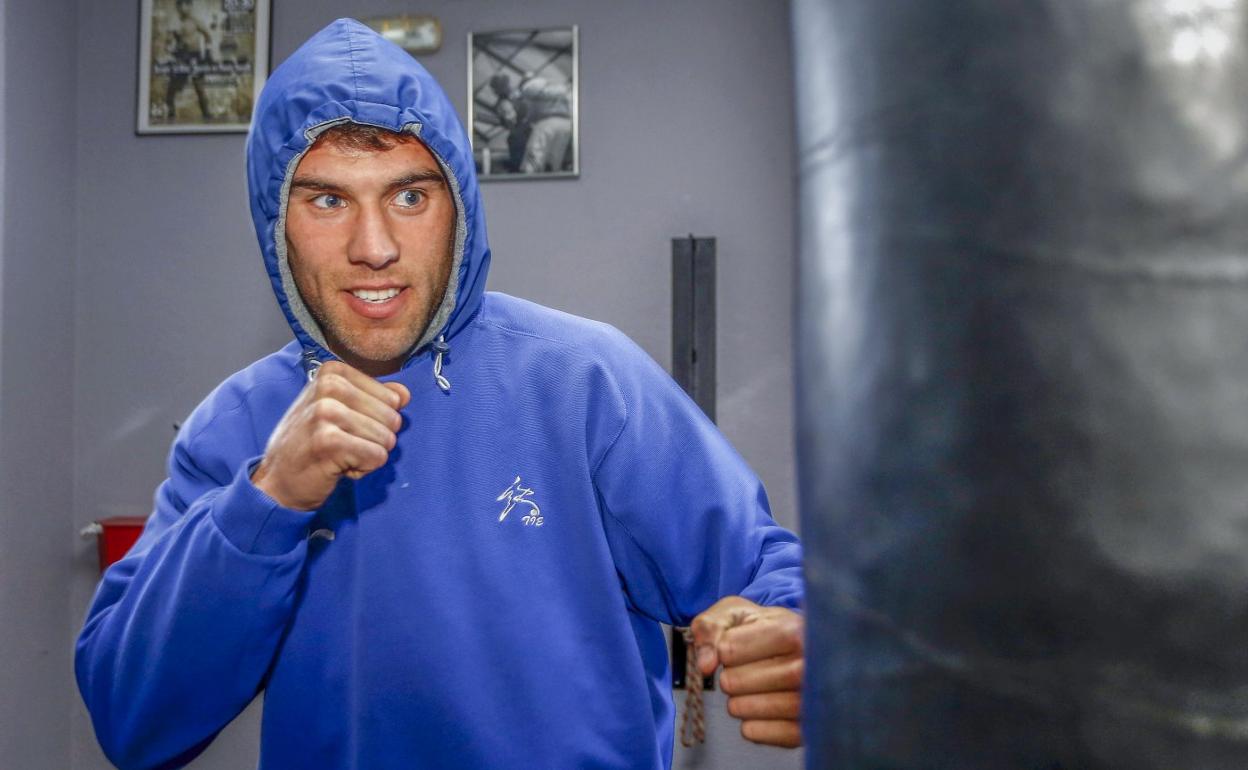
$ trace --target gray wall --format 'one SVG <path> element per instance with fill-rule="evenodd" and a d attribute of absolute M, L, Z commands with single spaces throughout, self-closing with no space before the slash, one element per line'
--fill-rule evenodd
<path fill-rule="evenodd" d="M 2 91 L 0 142 L 3 172 L 0 239 L 0 766 L 19 768 L 64 768 L 70 763 L 68 718 L 75 698 L 70 663 L 70 577 L 67 567 L 72 557 L 73 329 L 75 306 L 73 295 L 75 240 L 75 76 L 73 47 L 76 19 L 75 0 L 46 0 L 42 3 L 12 2 L 0 4 L 0 87 Z"/>
<path fill-rule="evenodd" d="M 490 287 L 613 323 L 665 364 L 670 358 L 669 238 L 691 232 L 719 237 L 720 418 L 725 431 L 767 483 L 779 520 L 795 526 L 791 401 L 792 157 L 787 11 L 778 0 L 637 0 L 633 2 L 442 0 L 421 6 L 441 18 L 447 38 L 442 51 L 424 60 L 462 110 L 465 100 L 467 31 L 573 23 L 580 25 L 582 175 L 579 180 L 489 184 L 484 194 L 494 254 Z M 137 20 L 112 4 L 78 0 L 77 164 L 78 247 L 75 284 L 74 411 L 74 527 L 108 515 L 147 513 L 175 422 L 224 377 L 286 341 L 290 336 L 267 286 L 246 212 L 241 135 L 136 137 L 133 133 Z M 709 748 L 678 759 L 678 766 L 718 768 L 799 767 L 801 754 L 750 747 L 737 737 L 735 723 L 716 716 Z M 280 63 L 308 35 L 345 11 L 341 1 L 274 2 L 273 60 Z M 240 768 L 255 762 L 256 709 L 227 729 L 195 768 Z M 70 613 L 75 634 L 97 577 L 88 543 L 75 551 Z M 73 699 L 73 768 L 107 768 L 93 739 L 85 710 Z M 357 17 L 412 10 L 396 0 L 351 3 Z M 722 712 L 722 700 L 712 695 L 711 710 Z"/>

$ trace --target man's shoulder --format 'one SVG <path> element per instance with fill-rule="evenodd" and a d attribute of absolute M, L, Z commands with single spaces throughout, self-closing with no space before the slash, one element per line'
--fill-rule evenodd
<path fill-rule="evenodd" d="M 488 292 L 480 319 L 483 325 L 495 331 L 530 340 L 527 345 L 548 346 L 553 351 L 560 349 L 592 358 L 612 358 L 637 354 L 641 351 L 632 340 L 610 324 L 578 316 L 527 300 L 497 292 Z"/>
<path fill-rule="evenodd" d="M 555 368 L 568 374 L 572 380 L 585 381 L 599 375 L 598 381 L 612 383 L 609 389 L 622 393 L 635 393 L 645 389 L 655 392 L 679 391 L 667 372 L 640 345 L 610 324 L 585 318 L 503 294 L 489 292 L 479 320 L 493 336 L 503 337 L 495 355 L 505 355 L 513 362 Z"/>
<path fill-rule="evenodd" d="M 284 347 L 259 359 L 228 377 L 218 386 L 217 391 L 236 397 L 244 397 L 249 393 L 258 389 L 271 388 L 287 390 L 292 384 L 300 388 L 306 378 L 303 372 L 301 361 L 301 349 L 297 341 L 292 341 Z"/>
<path fill-rule="evenodd" d="M 226 378 L 203 399 L 188 419 L 183 430 L 190 439 L 210 426 L 234 418 L 241 418 L 251 423 L 266 422 L 284 412 L 294 394 L 298 392 L 305 380 L 300 361 L 300 348 L 297 342 L 293 342 L 235 372 Z"/>

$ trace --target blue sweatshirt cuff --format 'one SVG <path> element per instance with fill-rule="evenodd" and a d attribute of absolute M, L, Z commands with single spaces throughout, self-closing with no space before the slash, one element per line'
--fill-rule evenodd
<path fill-rule="evenodd" d="M 213 504 L 212 516 L 218 528 L 233 545 L 243 552 L 258 555 L 278 555 L 288 553 L 307 537 L 309 525 L 315 515 L 315 511 L 300 511 L 283 507 L 253 484 L 250 477 L 252 470 L 261 458 L 257 457 L 244 462 L 231 484 L 224 488 Z"/>

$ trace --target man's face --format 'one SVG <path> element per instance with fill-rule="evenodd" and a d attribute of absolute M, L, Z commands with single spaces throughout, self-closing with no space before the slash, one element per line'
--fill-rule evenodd
<path fill-rule="evenodd" d="M 333 143 L 318 143 L 300 160 L 291 185 L 286 222 L 289 262 L 299 294 L 322 328 L 331 351 L 350 365 L 373 376 L 396 372 L 425 330 L 445 294 L 452 262 L 454 205 L 436 160 L 420 142 L 403 142 L 381 151 L 349 149 Z"/>

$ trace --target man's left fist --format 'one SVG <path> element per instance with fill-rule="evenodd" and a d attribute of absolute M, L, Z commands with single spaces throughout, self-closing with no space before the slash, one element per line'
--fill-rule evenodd
<path fill-rule="evenodd" d="M 802 744 L 799 720 L 804 663 L 804 616 L 786 608 L 761 606 L 739 596 L 731 596 L 722 599 L 695 618 L 691 626 L 699 669 L 703 675 L 711 675 L 721 664 L 720 687 L 729 696 L 728 713 L 742 721 L 741 735 L 752 742 L 794 748 Z"/>

